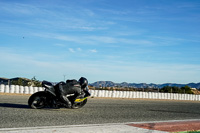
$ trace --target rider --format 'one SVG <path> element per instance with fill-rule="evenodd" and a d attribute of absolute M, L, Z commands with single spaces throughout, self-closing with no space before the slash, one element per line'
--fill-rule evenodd
<path fill-rule="evenodd" d="M 56 94 L 60 100 L 64 105 L 66 107 L 67 107 L 71 108 L 72 104 L 68 98 L 65 96 L 68 94 L 74 94 L 74 100 L 81 95 L 82 95 L 82 91 L 85 92 L 86 96 L 90 95 L 88 91 L 88 80 L 86 78 L 82 77 L 78 80 L 80 81 L 74 80 L 67 80 L 65 84 L 65 82 L 61 82 L 59 83 L 55 86 Z"/>

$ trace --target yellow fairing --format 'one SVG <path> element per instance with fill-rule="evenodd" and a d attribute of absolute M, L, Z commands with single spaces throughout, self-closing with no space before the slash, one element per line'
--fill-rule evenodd
<path fill-rule="evenodd" d="M 86 97 L 82 99 L 76 99 L 75 102 L 81 102 L 85 100 L 86 99 L 88 98 Z"/>

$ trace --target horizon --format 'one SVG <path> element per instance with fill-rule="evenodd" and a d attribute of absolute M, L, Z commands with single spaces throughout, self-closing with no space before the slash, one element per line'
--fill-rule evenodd
<path fill-rule="evenodd" d="M 200 1 L 196 0 L 150 0 L 117 0 L 98 0 L 100 1 L 92 0 L 87 1 L 77 0 L 59 0 L 55 1 L 43 0 L 44 1 L 36 0 L 32 1 L 18 0 L 6 1 L 8 0 L 1 0 L 0 3 L 0 57 L 0 64 L 1 66 L 0 73 L 2 77 L 24 77 L 31 78 L 35 76 L 39 81 L 43 80 L 59 82 L 65 79 L 78 79 L 83 76 L 87 78 L 90 83 L 103 80 L 118 83 L 122 82 L 151 83 L 161 84 L 164 83 L 177 83 L 181 84 L 190 83 L 198 83 L 200 78 L 200 18 Z"/>
<path fill-rule="evenodd" d="M 107 81 L 102 80 L 98 81 L 95 81 L 88 84 L 92 84 L 96 82 L 112 82 L 118 84 L 122 83 L 126 83 L 131 84 L 129 83 L 142 84 L 154 84 L 158 85 L 165 84 L 188 84 L 192 83 L 196 84 L 200 83 L 200 82 L 196 82 L 182 83 L 172 83 L 174 82 L 170 83 L 151 83 L 139 82 L 141 83 L 133 82 L 128 82 L 122 81 L 124 82 L 119 82 Z M 9 79 L 18 78 L 22 78 L 31 80 L 31 79 L 24 77 L 16 77 L 10 78 L 0 77 L 0 78 Z M 51 82 L 55 82 L 53 81 L 48 81 Z M 38 80 L 41 82 L 43 81 Z"/>

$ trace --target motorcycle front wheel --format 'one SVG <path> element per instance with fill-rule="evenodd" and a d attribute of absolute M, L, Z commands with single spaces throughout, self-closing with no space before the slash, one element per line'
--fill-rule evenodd
<path fill-rule="evenodd" d="M 46 103 L 46 97 L 43 93 L 39 92 L 41 93 L 36 93 L 31 96 L 28 101 L 29 108 L 30 107 L 34 109 L 40 109 L 45 107 Z"/>

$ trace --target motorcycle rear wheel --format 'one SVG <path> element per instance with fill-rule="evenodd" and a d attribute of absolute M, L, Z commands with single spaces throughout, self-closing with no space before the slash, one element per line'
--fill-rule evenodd
<path fill-rule="evenodd" d="M 29 107 L 33 108 L 34 109 L 40 109 L 45 107 L 46 105 L 46 96 L 45 95 L 41 95 L 41 93 L 36 93 L 34 94 L 29 98 L 28 103 Z"/>

